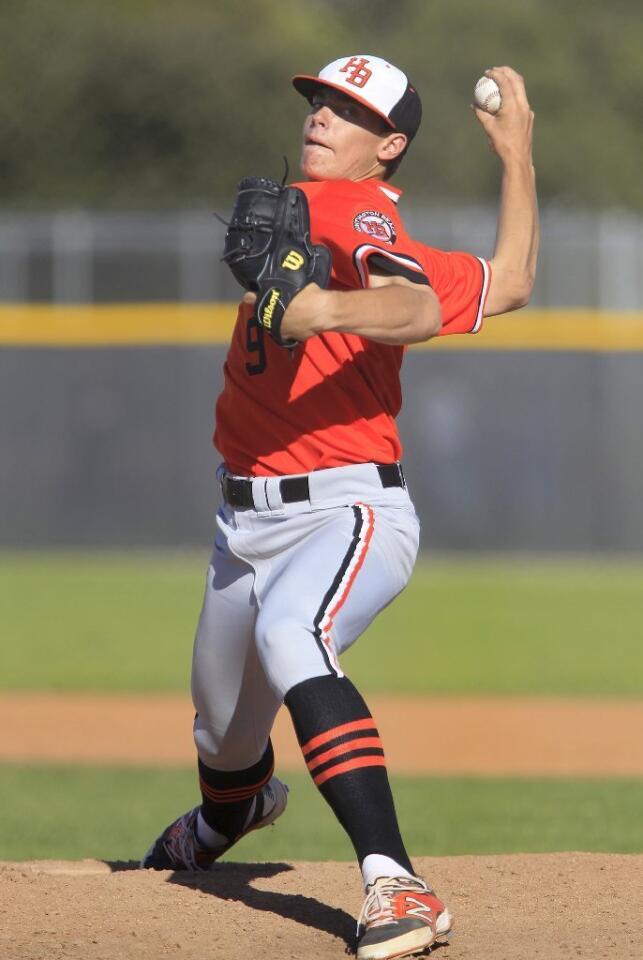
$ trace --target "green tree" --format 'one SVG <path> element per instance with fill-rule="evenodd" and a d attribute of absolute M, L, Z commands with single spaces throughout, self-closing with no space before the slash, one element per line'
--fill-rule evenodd
<path fill-rule="evenodd" d="M 643 153 L 643 25 L 636 0 L 615 0 L 609 6 L 592 1 L 560 3 L 553 0 L 490 0 L 483 6 L 473 0 L 281 0 L 216 0 L 5 0 L 0 8 L 0 28 L 6 41 L 0 69 L 0 203 L 17 207 L 71 204 L 120 207 L 149 207 L 201 204 L 230 196 L 238 178 L 254 171 L 280 177 L 285 153 L 295 176 L 304 105 L 288 82 L 292 72 L 315 71 L 334 57 L 357 52 L 381 55 L 405 68 L 420 90 L 424 104 L 424 125 L 399 173 L 399 182 L 418 198 L 484 200 L 497 195 L 498 167 L 469 108 L 473 84 L 487 65 L 509 63 L 524 74 L 536 119 L 536 158 L 541 198 L 574 204 L 643 208 L 640 158 Z"/>

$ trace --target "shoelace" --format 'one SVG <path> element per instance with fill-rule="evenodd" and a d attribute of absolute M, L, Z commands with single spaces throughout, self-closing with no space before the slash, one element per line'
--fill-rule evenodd
<path fill-rule="evenodd" d="M 219 847 L 216 851 L 203 849 L 199 846 L 196 836 L 197 807 L 183 817 L 176 826 L 172 833 L 165 841 L 165 847 L 170 857 L 176 862 L 184 864 L 186 868 L 197 871 L 207 869 L 209 865 L 209 856 L 220 855 L 224 851 Z M 276 802 L 276 798 L 271 786 L 267 783 L 257 795 L 255 802 L 250 808 L 247 819 L 242 832 L 246 830 L 253 819 L 260 820 L 270 812 L 271 806 L 266 802 L 270 800 L 273 808 Z"/>
<path fill-rule="evenodd" d="M 411 878 L 383 878 L 376 882 L 364 903 L 357 924 L 358 933 L 363 928 L 372 928 L 391 923 L 396 919 L 393 901 L 397 893 L 410 890 L 420 893 L 426 893 L 428 889 L 423 882 L 419 880 L 415 881 Z"/>
<path fill-rule="evenodd" d="M 187 869 L 198 870 L 203 868 L 203 864 L 198 862 L 197 855 L 207 853 L 200 850 L 197 846 L 194 830 L 196 816 L 196 812 L 192 811 L 178 824 L 174 835 L 170 836 L 166 842 L 166 847 L 172 858 L 177 862 L 185 864 Z"/>
<path fill-rule="evenodd" d="M 168 837 L 171 856 L 177 861 L 184 863 L 189 867 L 194 868 L 195 864 L 195 846 L 193 838 L 193 824 L 191 821 L 194 819 L 190 813 L 180 821 L 170 837 Z"/>

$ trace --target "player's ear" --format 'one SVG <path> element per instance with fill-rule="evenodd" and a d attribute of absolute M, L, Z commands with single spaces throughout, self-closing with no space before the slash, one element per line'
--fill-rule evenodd
<path fill-rule="evenodd" d="M 381 143 L 378 152 L 378 160 L 384 162 L 393 160 L 403 153 L 409 140 L 405 134 L 398 132 L 393 132 L 384 138 Z"/>

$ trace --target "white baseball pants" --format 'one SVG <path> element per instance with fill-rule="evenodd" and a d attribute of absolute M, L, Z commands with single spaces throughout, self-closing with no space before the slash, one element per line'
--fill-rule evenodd
<path fill-rule="evenodd" d="M 252 490 L 256 508 L 234 509 L 223 505 L 217 516 L 218 529 L 206 580 L 205 595 L 194 646 L 191 692 L 197 714 L 193 734 L 200 758 L 210 768 L 235 771 L 253 765 L 263 756 L 277 711 L 289 689 L 307 679 L 330 674 L 343 675 L 337 658 L 356 640 L 374 618 L 407 585 L 416 558 L 419 539 L 419 522 L 406 487 L 383 487 L 374 463 L 317 471 L 308 475 L 310 500 L 284 504 L 279 491 L 279 478 L 255 478 Z"/>

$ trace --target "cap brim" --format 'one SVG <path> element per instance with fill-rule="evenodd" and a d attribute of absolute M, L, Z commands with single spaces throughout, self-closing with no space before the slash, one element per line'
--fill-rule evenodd
<path fill-rule="evenodd" d="M 314 94 L 320 87 L 324 87 L 334 89 L 355 100 L 385 121 L 392 129 L 396 129 L 395 124 L 391 121 L 387 115 L 377 109 L 369 102 L 355 93 L 346 89 L 345 87 L 322 79 L 316 76 L 308 75 L 295 75 L 292 79 L 292 83 L 295 89 L 310 102 Z"/>

